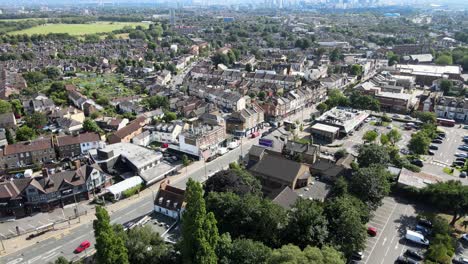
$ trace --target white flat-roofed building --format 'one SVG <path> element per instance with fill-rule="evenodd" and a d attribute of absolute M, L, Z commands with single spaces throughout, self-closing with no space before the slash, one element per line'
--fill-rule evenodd
<path fill-rule="evenodd" d="M 316 119 L 312 127 L 312 134 L 315 139 L 323 140 L 331 142 L 337 138 L 344 137 L 349 133 L 359 128 L 364 122 L 364 120 L 370 115 L 366 112 L 350 108 L 335 107 L 326 112 Z"/>

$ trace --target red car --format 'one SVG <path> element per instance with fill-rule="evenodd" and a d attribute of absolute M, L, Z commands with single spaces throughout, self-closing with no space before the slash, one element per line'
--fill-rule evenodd
<path fill-rule="evenodd" d="M 80 253 L 86 249 L 90 247 L 91 244 L 90 243 L 88 240 L 83 241 L 75 250 L 75 253 Z"/>
<path fill-rule="evenodd" d="M 368 227 L 367 232 L 370 236 L 375 237 L 377 234 L 377 229 L 374 227 Z"/>

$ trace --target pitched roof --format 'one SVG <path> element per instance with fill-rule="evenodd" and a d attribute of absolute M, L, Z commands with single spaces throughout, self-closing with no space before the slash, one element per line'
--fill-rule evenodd
<path fill-rule="evenodd" d="M 28 185 L 31 180 L 30 178 L 26 178 L 22 179 L 16 179 L 12 181 L 8 181 L 0 183 L 0 199 L 11 198 L 9 199 L 14 199 L 19 196 L 22 192 Z"/>
<path fill-rule="evenodd" d="M 293 182 L 298 175 L 303 165 L 300 163 L 293 161 L 274 155 L 269 154 L 265 154 L 261 160 L 250 169 L 252 172 L 262 174 L 282 181 Z"/>
<path fill-rule="evenodd" d="M 165 182 L 161 184 L 161 185 L 155 200 L 154 204 L 164 208 L 166 208 L 170 210 L 180 210 L 182 207 L 184 203 L 185 197 L 185 191 L 181 189 L 168 185 Z"/>
<path fill-rule="evenodd" d="M 287 186 L 282 189 L 278 189 L 269 195 L 269 196 L 272 200 L 272 202 L 286 209 L 290 209 L 295 203 L 299 197 L 297 193 L 296 193 L 288 186 Z"/>
<path fill-rule="evenodd" d="M 28 142 L 22 142 L 14 144 L 8 145 L 5 147 L 4 152 L 5 155 L 9 155 L 19 153 L 29 152 L 34 151 L 48 149 L 52 148 L 51 138 L 43 138 L 34 141 Z"/>
<path fill-rule="evenodd" d="M 129 135 L 136 131 L 140 128 L 142 127 L 141 123 L 145 122 L 146 118 L 143 116 L 137 118 L 131 122 L 126 126 L 115 132 L 113 135 L 121 139 L 124 138 Z"/>
<path fill-rule="evenodd" d="M 92 142 L 99 141 L 100 137 L 98 133 L 93 133 L 89 132 L 91 133 L 85 133 L 77 135 L 68 135 L 57 137 L 57 146 L 61 146 L 78 144 L 86 142 Z"/>

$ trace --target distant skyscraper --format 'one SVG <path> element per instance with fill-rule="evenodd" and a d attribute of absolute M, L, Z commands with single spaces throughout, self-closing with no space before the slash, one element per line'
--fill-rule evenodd
<path fill-rule="evenodd" d="M 173 26 L 177 25 L 176 24 L 176 13 L 174 9 L 170 9 L 170 24 Z"/>

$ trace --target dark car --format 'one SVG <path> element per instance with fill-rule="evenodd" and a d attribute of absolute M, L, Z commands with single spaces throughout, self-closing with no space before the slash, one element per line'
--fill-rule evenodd
<path fill-rule="evenodd" d="M 354 260 L 362 260 L 363 258 L 363 252 L 353 252 L 352 256 L 351 254 L 351 259 Z"/>
<path fill-rule="evenodd" d="M 434 145 L 430 145 L 429 148 L 429 149 L 434 150 L 438 150 L 439 149 L 438 146 Z"/>
<path fill-rule="evenodd" d="M 423 218 L 419 219 L 417 224 L 424 227 L 428 228 L 432 228 L 433 225 L 431 221 L 430 221 L 426 219 Z"/>
<path fill-rule="evenodd" d="M 466 160 L 466 158 L 460 157 L 455 159 L 457 160 L 455 161 L 460 161 L 465 162 Z"/>
<path fill-rule="evenodd" d="M 419 262 L 410 258 L 402 256 L 399 256 L 396 261 L 395 263 L 406 264 L 419 264 Z"/>
<path fill-rule="evenodd" d="M 428 150 L 428 155 L 432 155 L 431 156 L 435 155 L 434 151 L 430 150 Z"/>
<path fill-rule="evenodd" d="M 408 249 L 407 248 L 406 253 L 407 256 L 412 258 L 416 260 L 423 260 L 424 258 L 423 254 L 419 251 Z"/>
<path fill-rule="evenodd" d="M 464 166 L 465 162 L 466 161 L 454 161 L 453 164 L 453 166 Z"/>
<path fill-rule="evenodd" d="M 435 139 L 430 142 L 437 144 L 441 144 L 442 142 L 443 141 L 439 139 Z"/>
<path fill-rule="evenodd" d="M 415 159 L 411 161 L 411 164 L 421 167 L 425 166 L 424 165 L 422 160 L 418 159 Z"/>

